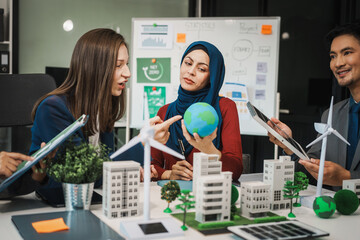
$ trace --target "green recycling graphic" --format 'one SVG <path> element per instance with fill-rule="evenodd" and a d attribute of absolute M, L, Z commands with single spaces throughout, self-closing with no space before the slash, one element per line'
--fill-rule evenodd
<path fill-rule="evenodd" d="M 170 58 L 137 58 L 137 82 L 140 83 L 170 83 Z"/>

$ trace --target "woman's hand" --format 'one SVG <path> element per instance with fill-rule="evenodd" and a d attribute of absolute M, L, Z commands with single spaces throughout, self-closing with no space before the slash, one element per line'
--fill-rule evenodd
<path fill-rule="evenodd" d="M 58 149 L 57 148 L 51 152 L 43 159 L 38 162 L 40 163 L 35 164 L 32 168 L 33 172 L 32 175 L 32 179 L 35 181 L 42 183 L 46 177 L 46 163 L 55 157 L 56 153 Z M 45 146 L 46 145 L 43 141 L 41 144 L 41 148 Z"/>
<path fill-rule="evenodd" d="M 150 126 L 154 126 L 155 133 L 154 134 L 154 139 L 159 142 L 163 144 L 166 144 L 170 136 L 169 127 L 175 122 L 181 119 L 182 117 L 181 115 L 177 115 L 173 117 L 168 119 L 169 120 L 164 121 L 158 116 L 156 116 L 150 119 Z"/>
<path fill-rule="evenodd" d="M 154 178 L 158 178 L 158 174 L 154 166 L 155 165 L 151 165 L 150 167 L 151 173 L 150 171 L 151 176 L 150 174 L 150 179 Z M 141 166 L 140 168 L 140 181 L 143 182 L 144 180 L 144 170 Z"/>
<path fill-rule="evenodd" d="M 189 143 L 191 145 L 195 148 L 199 150 L 201 152 L 208 154 L 215 154 L 219 155 L 219 159 L 221 159 L 221 153 L 215 146 L 212 141 L 216 138 L 217 134 L 217 127 L 214 131 L 214 132 L 209 135 L 202 138 L 196 133 L 192 134 L 195 135 L 192 137 L 186 128 L 183 119 L 182 121 L 182 128 L 183 134 L 186 139 Z"/>
<path fill-rule="evenodd" d="M 192 180 L 193 174 L 193 168 L 191 164 L 185 160 L 181 160 L 183 161 L 177 161 L 177 163 L 172 166 L 172 170 L 168 173 L 170 173 L 170 175 L 168 178 L 168 179 L 173 180 L 184 180 L 188 181 Z"/>

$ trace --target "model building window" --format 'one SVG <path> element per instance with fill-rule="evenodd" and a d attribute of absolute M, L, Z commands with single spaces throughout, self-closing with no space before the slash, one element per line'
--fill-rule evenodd
<path fill-rule="evenodd" d="M 281 197 L 281 190 L 278 190 L 274 191 L 274 201 L 280 201 Z"/>

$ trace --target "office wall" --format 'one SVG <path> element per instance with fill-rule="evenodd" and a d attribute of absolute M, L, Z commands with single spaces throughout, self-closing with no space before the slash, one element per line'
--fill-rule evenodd
<path fill-rule="evenodd" d="M 45 72 L 45 66 L 69 67 L 72 51 L 78 38 L 90 29 L 102 27 L 120 30 L 129 44 L 131 43 L 130 39 L 131 33 L 131 17 L 188 17 L 188 1 L 186 0 L 19 0 L 19 73 L 41 73 Z M 74 29 L 68 33 L 63 30 L 63 24 L 66 19 L 71 19 L 74 24 Z"/>

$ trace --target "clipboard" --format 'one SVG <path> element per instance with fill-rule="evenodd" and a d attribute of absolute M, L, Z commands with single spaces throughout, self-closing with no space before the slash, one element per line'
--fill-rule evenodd
<path fill-rule="evenodd" d="M 18 170 L 11 176 L 9 177 L 0 184 L 0 193 L 5 189 L 17 179 L 21 176 L 33 166 L 55 149 L 61 144 L 70 136 L 78 130 L 85 125 L 88 119 L 88 115 L 84 114 L 77 120 L 66 128 L 56 136 L 52 139 L 42 148 L 41 148 L 32 155 L 31 156 L 35 158 L 33 161 L 25 161 L 18 166 Z"/>
<path fill-rule="evenodd" d="M 301 159 L 305 160 L 309 160 L 309 158 L 304 150 L 299 143 L 298 143 L 292 138 L 288 135 L 278 126 L 266 116 L 259 110 L 249 102 L 247 102 L 247 106 L 252 117 L 262 126 L 276 138 L 282 143 L 286 146 Z M 281 135 L 271 127 L 268 124 L 269 120 L 270 121 L 274 128 L 275 128 L 283 134 L 283 136 Z"/>

